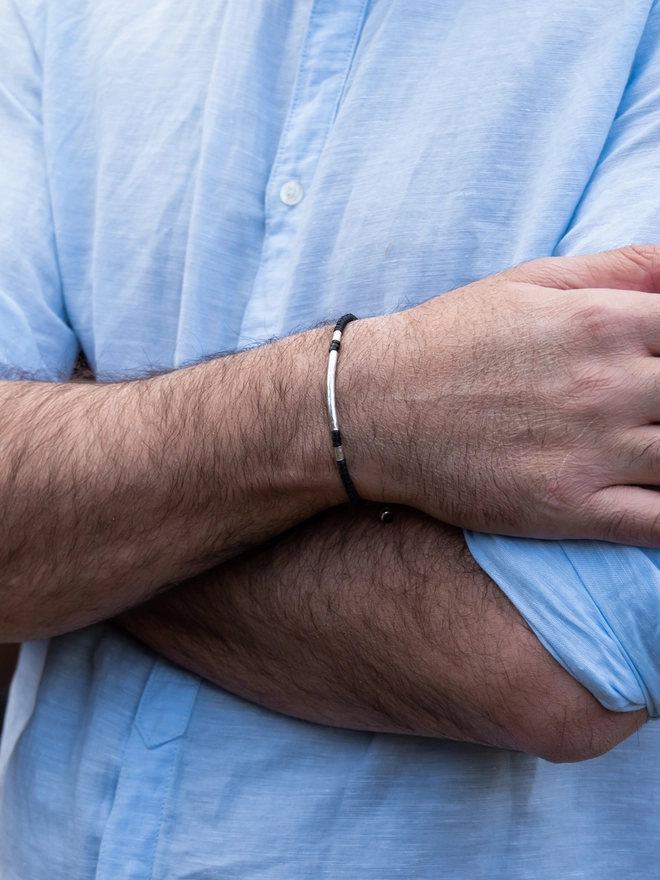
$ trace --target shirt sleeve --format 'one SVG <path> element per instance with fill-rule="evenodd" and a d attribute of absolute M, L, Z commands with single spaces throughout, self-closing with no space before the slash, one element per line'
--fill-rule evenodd
<path fill-rule="evenodd" d="M 660 715 L 660 552 L 591 541 L 548 541 L 517 539 L 467 532 L 466 540 L 475 559 L 512 600 L 548 651 L 607 708 L 625 712 L 646 706 L 652 718 Z M 649 17 L 622 100 L 594 173 L 555 254 L 568 255 L 591 253 L 635 243 L 660 243 L 660 9 L 656 2 Z"/>
<path fill-rule="evenodd" d="M 45 380 L 69 377 L 78 351 L 77 339 L 67 322 L 57 258 L 56 238 L 51 207 L 44 145 L 47 134 L 43 130 L 41 113 L 42 43 L 46 25 L 46 2 L 21 2 L 20 9 L 16 0 L 0 0 L 0 376 L 9 378 L 28 376 Z"/>

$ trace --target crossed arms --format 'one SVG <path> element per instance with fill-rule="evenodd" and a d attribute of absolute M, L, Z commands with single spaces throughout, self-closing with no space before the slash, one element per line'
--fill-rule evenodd
<path fill-rule="evenodd" d="M 644 720 L 644 713 L 610 714 L 550 658 L 513 609 L 471 559 L 455 526 L 550 537 L 594 536 L 647 545 L 660 544 L 659 494 L 636 487 L 658 482 L 658 366 L 660 309 L 654 296 L 659 260 L 657 249 L 647 247 L 588 258 L 539 261 L 428 302 L 408 312 L 351 325 L 339 365 L 338 392 L 347 454 L 355 482 L 363 497 L 403 504 L 395 527 L 385 528 L 371 515 L 344 511 L 323 411 L 323 376 L 329 331 L 312 331 L 273 345 L 150 380 L 95 387 L 6 382 L 0 388 L 5 425 L 0 470 L 3 638 L 25 639 L 63 632 L 135 607 L 175 583 L 183 584 L 144 608 L 121 618 L 123 625 L 167 656 L 231 689 L 280 710 L 326 723 L 457 738 L 523 749 L 557 760 L 573 760 L 600 753 L 628 735 Z"/>
<path fill-rule="evenodd" d="M 646 712 L 609 713 L 555 661 L 525 624 L 513 605 L 472 559 L 460 531 L 411 509 L 398 509 L 395 524 L 383 527 L 374 512 L 338 507 L 299 526 L 259 550 L 174 589 L 120 618 L 121 624 L 160 653 L 237 694 L 274 709 L 315 722 L 360 729 L 451 738 L 529 752 L 552 761 L 577 761 L 603 753 L 644 723 Z"/>

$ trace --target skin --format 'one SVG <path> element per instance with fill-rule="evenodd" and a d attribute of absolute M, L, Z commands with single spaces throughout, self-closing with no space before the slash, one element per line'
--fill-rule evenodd
<path fill-rule="evenodd" d="M 0 567 L 1 637 L 7 641 L 20 641 L 67 631 L 109 616 L 150 597 L 169 584 L 193 576 L 335 503 L 342 487 L 329 457 L 330 443 L 322 424 L 319 403 L 303 379 L 314 357 L 322 361 L 326 347 L 325 332 L 316 331 L 268 347 L 150 379 L 109 385 L 0 382 L 3 431 L 0 440 Z M 282 400 L 295 399 L 298 408 L 280 418 Z M 313 449 L 319 443 L 326 456 Z"/>
<path fill-rule="evenodd" d="M 371 506 L 366 510 L 342 506 L 310 520 L 264 546 L 120 616 L 119 624 L 165 657 L 236 694 L 286 714 L 320 723 L 365 730 L 450 738 L 528 752 L 552 761 L 576 761 L 600 755 L 634 732 L 646 719 L 646 712 L 616 713 L 606 710 L 549 655 L 502 592 L 476 564 L 465 545 L 461 532 L 412 509 L 397 508 L 395 523 L 384 526 Z"/>
<path fill-rule="evenodd" d="M 506 533 L 554 537 L 597 537 L 646 545 L 660 544 L 660 495 L 639 486 L 659 483 L 660 354 L 659 249 L 647 246 L 581 258 L 540 260 L 434 299 L 409 311 L 350 325 L 338 372 L 337 389 L 346 453 L 358 491 L 368 500 L 398 502 L 449 524 Z M 333 461 L 323 404 L 323 380 L 329 333 L 323 329 L 163 376 L 108 386 L 1 381 L 0 495 L 1 635 L 7 642 L 55 634 L 115 615 L 268 541 L 343 501 L 344 493 Z M 570 742 L 569 756 L 600 753 L 634 729 L 643 718 L 597 724 L 593 699 L 550 686 L 529 660 L 519 619 L 512 630 L 509 609 L 456 641 L 455 630 L 439 630 L 429 643 L 455 646 L 434 667 L 433 681 L 446 681 L 446 693 L 419 693 L 429 718 L 387 710 L 394 728 L 523 748 L 552 757 L 557 754 L 526 727 L 539 710 L 533 697 L 546 694 L 552 743 Z M 466 552 L 439 524 L 435 540 L 448 564 L 448 576 L 425 579 L 428 603 L 445 595 L 447 621 L 480 620 L 479 588 L 484 576 L 474 568 L 458 593 L 452 567 Z M 410 564 L 415 571 L 421 562 L 409 554 L 391 593 L 389 633 L 398 613 L 407 621 L 390 649 L 396 681 L 387 689 L 405 704 L 413 660 L 408 623 L 427 616 L 407 602 Z M 491 714 L 483 689 L 486 667 L 476 658 L 490 637 L 496 639 L 487 654 L 489 664 L 506 647 L 495 693 L 508 717 Z M 364 603 L 345 612 L 352 645 L 368 634 L 373 598 L 359 591 L 379 576 L 369 571 L 355 585 Z M 378 657 L 377 644 L 343 668 L 331 637 L 325 649 L 334 665 L 366 680 Z M 307 583 L 306 544 L 287 544 L 296 584 Z M 366 707 L 360 702 L 358 716 L 328 718 L 332 723 L 383 724 L 383 717 L 360 719 Z M 291 708 L 265 692 L 260 701 L 294 714 L 303 712 L 294 699 Z M 350 553 L 357 570 L 369 561 L 359 549 Z M 252 697 L 249 677 L 230 686 Z M 530 694 L 524 715 L 513 696 L 517 692 Z M 529 671 L 527 691 L 513 673 Z M 379 691 L 373 678 L 361 700 Z M 387 578 L 379 578 L 386 585 L 379 599 L 387 608 Z M 295 602 L 288 627 L 297 621 Z M 502 692 L 502 680 L 517 683 Z"/>
<path fill-rule="evenodd" d="M 651 546 L 657 544 L 660 526 L 658 493 L 639 487 L 659 480 L 660 341 L 656 320 L 660 299 L 645 292 L 659 288 L 655 248 L 626 248 L 589 258 L 538 260 L 388 317 L 389 334 L 378 374 L 363 368 L 364 351 L 375 344 L 380 329 L 375 321 L 349 324 L 345 348 L 339 360 L 346 454 L 357 486 L 367 498 L 398 501 L 451 524 L 489 532 L 557 539 L 563 534 Z"/>

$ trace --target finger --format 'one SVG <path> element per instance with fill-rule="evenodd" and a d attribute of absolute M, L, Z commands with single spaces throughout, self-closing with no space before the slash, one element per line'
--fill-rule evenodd
<path fill-rule="evenodd" d="M 608 349 L 614 343 L 621 349 L 636 350 L 638 354 L 660 355 L 660 297 L 644 291 L 604 288 L 592 288 L 566 293 L 557 293 L 558 303 L 563 295 L 570 311 L 573 330 L 581 327 L 590 333 L 594 341 L 606 342 Z M 528 286 L 528 282 L 524 284 L 531 298 L 538 297 L 539 285 Z"/>
<path fill-rule="evenodd" d="M 533 261 L 511 269 L 506 274 L 510 280 L 529 283 L 559 289 L 576 289 L 603 288 L 633 290 L 654 293 L 660 292 L 660 245 L 634 245 L 623 248 L 591 255 L 570 257 L 551 257 Z"/>
<path fill-rule="evenodd" d="M 644 442 L 660 428 L 654 426 L 660 422 L 660 358 L 646 356 L 632 360 L 611 374 L 608 397 L 611 413 L 616 409 L 621 418 L 633 428 L 641 429 L 639 433 L 645 436 L 636 437 L 636 442 Z M 660 347 L 660 326 L 657 341 Z"/>
<path fill-rule="evenodd" d="M 558 380 L 551 373 L 547 392 L 561 399 L 561 408 L 556 411 L 555 418 L 572 430 L 578 425 L 588 426 L 589 436 L 596 437 L 598 431 L 620 430 L 630 432 L 620 436 L 617 441 L 619 448 L 627 448 L 633 443 L 647 442 L 647 434 L 660 432 L 660 362 L 660 358 L 648 355 L 642 351 L 631 356 L 614 358 L 610 364 L 600 355 L 576 367 L 569 375 Z"/>
<path fill-rule="evenodd" d="M 627 433 L 626 438 L 618 450 L 616 457 L 616 481 L 622 484 L 642 486 L 660 486 L 660 426 L 655 425 L 642 428 L 635 429 Z"/>
<path fill-rule="evenodd" d="M 660 492 L 638 486 L 613 486 L 600 490 L 591 500 L 589 514 L 590 532 L 587 537 L 641 547 L 660 547 Z"/>
<path fill-rule="evenodd" d="M 656 357 L 643 358 L 642 374 L 643 378 L 643 388 L 640 400 L 640 408 L 639 415 L 645 419 L 648 424 L 655 424 L 660 423 L 660 359 Z M 660 352 L 660 332 L 656 339 L 657 347 Z"/>
<path fill-rule="evenodd" d="M 588 297 L 584 310 L 592 330 L 599 326 L 603 336 L 611 341 L 615 339 L 622 345 L 632 342 L 637 350 L 656 356 L 660 355 L 660 298 L 647 293 L 629 290 L 602 290 L 577 295 Z M 657 362 L 646 358 L 647 365 L 653 365 L 653 371 Z M 660 392 L 659 387 L 654 389 L 654 393 Z"/>

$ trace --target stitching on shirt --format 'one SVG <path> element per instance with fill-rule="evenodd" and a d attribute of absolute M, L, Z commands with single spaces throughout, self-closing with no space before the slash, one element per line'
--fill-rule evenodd
<path fill-rule="evenodd" d="M 160 840 L 164 818 L 166 802 L 168 801 L 171 789 L 175 766 L 175 760 L 177 756 L 180 742 L 182 738 L 180 737 L 165 745 L 171 747 L 172 753 L 169 763 L 169 767 L 166 786 L 165 784 L 163 794 L 161 801 L 159 817 L 152 847 L 149 875 L 150 880 L 153 880 L 156 857 Z"/>
<path fill-rule="evenodd" d="M 252 287 L 253 294 L 265 269 L 264 256 L 272 236 L 271 218 L 274 199 L 274 182 L 283 163 L 282 156 L 282 146 L 286 141 L 291 130 L 297 109 L 300 105 L 300 98 L 302 90 L 303 74 L 309 59 L 311 41 L 320 0 L 314 0 L 307 26 L 306 34 L 300 58 L 292 100 L 279 140 L 277 152 L 269 174 L 264 201 L 264 233 L 257 271 Z M 363 28 L 369 0 L 362 0 L 345 57 L 342 80 L 338 90 L 338 95 L 321 139 L 320 148 L 317 152 L 317 163 L 322 154 L 344 93 L 349 74 L 355 57 L 359 36 Z M 246 318 L 244 313 L 240 332 L 242 337 Z"/>
<path fill-rule="evenodd" d="M 308 23 L 307 30 L 299 64 L 297 74 L 293 97 L 279 141 L 276 157 L 270 172 L 268 183 L 266 188 L 265 207 L 265 225 L 264 246 L 269 236 L 269 207 L 271 203 L 271 184 L 282 164 L 281 153 L 281 145 L 285 140 L 291 128 L 294 115 L 299 104 L 302 87 L 302 72 L 306 65 L 309 55 L 309 46 L 313 29 L 313 24 L 318 5 L 321 0 L 314 0 Z"/>
<path fill-rule="evenodd" d="M 332 117 L 329 121 L 321 150 L 323 153 L 328 136 L 336 117 L 344 97 L 348 81 L 353 65 L 359 44 L 359 39 L 364 27 L 366 11 L 369 4 L 369 0 L 363 0 L 362 6 L 351 41 L 351 51 L 344 72 L 343 81 L 335 105 Z"/>
<path fill-rule="evenodd" d="M 118 767 L 117 781 L 113 795 L 112 801 L 103 828 L 101 838 L 101 843 L 97 859 L 95 871 L 95 876 L 97 880 L 103 876 L 103 872 L 108 846 L 108 842 L 109 828 L 112 822 L 113 815 L 119 794 L 123 788 L 123 773 L 125 766 L 127 752 L 131 744 L 131 739 L 134 731 L 130 731 L 125 741 Z M 149 684 L 156 664 L 155 660 L 148 676 L 145 691 Z M 136 708 L 134 722 L 137 717 L 143 697 L 142 695 Z M 140 736 L 139 730 L 134 732 Z"/>

